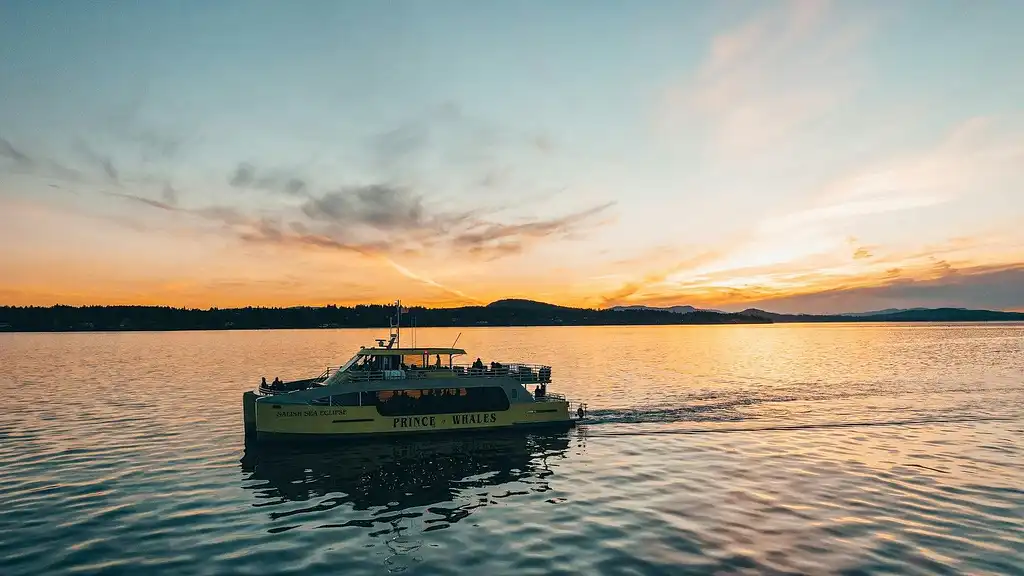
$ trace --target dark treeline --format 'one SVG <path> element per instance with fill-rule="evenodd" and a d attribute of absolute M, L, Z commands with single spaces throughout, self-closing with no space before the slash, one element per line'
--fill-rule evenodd
<path fill-rule="evenodd" d="M 204 310 L 153 306 L 92 306 L 76 307 L 59 305 L 50 307 L 0 307 L 0 331 L 38 332 L 43 331 L 146 331 L 304 328 L 386 328 L 395 311 L 393 306 L 376 305 L 273 308 L 254 307 Z M 751 309 L 735 314 L 701 311 L 683 314 L 660 310 L 601 310 L 563 307 L 524 300 L 502 300 L 489 305 L 451 308 L 433 308 L 413 307 L 403 317 L 402 326 L 414 325 L 423 327 L 604 325 L 653 325 L 824 322 L 955 322 L 1024 321 L 1024 313 L 946 308 L 914 310 L 863 317 L 836 315 L 786 315 Z"/>
<path fill-rule="evenodd" d="M 378 305 L 272 308 L 251 307 L 226 309 L 189 309 L 153 306 L 92 306 L 76 307 L 59 305 L 50 307 L 0 307 L 0 331 L 131 331 L 309 328 L 386 328 L 394 314 L 394 307 Z M 403 317 L 402 324 L 424 327 L 460 326 L 650 325 L 753 323 L 771 323 L 770 319 L 741 314 L 725 314 L 710 312 L 683 314 L 652 310 L 620 311 L 569 308 L 539 304 L 523 306 L 495 303 L 489 306 L 479 306 L 452 308 L 431 308 L 413 307 Z"/>

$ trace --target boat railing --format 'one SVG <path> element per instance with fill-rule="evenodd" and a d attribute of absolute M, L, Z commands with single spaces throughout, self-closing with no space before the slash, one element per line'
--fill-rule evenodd
<path fill-rule="evenodd" d="M 352 370 L 346 371 L 346 379 L 355 382 L 386 380 L 411 380 L 455 377 L 456 378 L 510 378 L 525 383 L 545 383 L 551 381 L 551 367 L 542 365 L 517 363 L 497 364 L 490 367 L 484 367 L 469 365 L 456 365 L 449 367 L 429 367 L 400 370 Z"/>
<path fill-rule="evenodd" d="M 468 365 L 453 365 L 452 370 L 458 377 L 474 377 L 501 378 L 508 377 L 524 383 L 545 383 L 551 381 L 551 367 L 546 365 L 519 363 L 494 363 L 490 366 Z"/>
<path fill-rule="evenodd" d="M 540 396 L 535 396 L 535 401 L 538 402 L 550 401 L 563 402 L 567 402 L 567 398 L 564 394 L 558 393 L 547 392 Z"/>
<path fill-rule="evenodd" d="M 586 417 L 588 409 L 587 403 L 569 399 L 564 394 L 548 392 L 539 396 L 535 395 L 533 400 L 537 403 L 554 402 L 567 404 L 567 410 L 571 418 L 577 421 L 581 421 Z"/>
<path fill-rule="evenodd" d="M 306 379 L 278 384 L 274 384 L 260 385 L 257 390 L 258 394 L 266 396 L 277 395 L 283 393 L 305 390 L 314 387 L 320 386 L 329 378 L 340 370 L 340 368 L 332 367 L 327 367 L 325 371 L 315 378 Z"/>
<path fill-rule="evenodd" d="M 351 370 L 346 372 L 345 379 L 352 382 L 361 382 L 385 380 L 399 380 L 406 379 L 427 378 L 426 373 L 418 374 L 414 371 L 392 370 Z"/>

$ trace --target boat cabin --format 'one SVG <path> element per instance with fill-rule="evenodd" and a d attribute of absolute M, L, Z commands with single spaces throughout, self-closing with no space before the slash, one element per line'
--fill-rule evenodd
<path fill-rule="evenodd" d="M 454 357 L 465 354 L 465 350 L 453 348 L 369 348 L 363 347 L 346 365 L 342 367 L 341 371 L 364 372 L 376 372 L 406 370 L 452 369 L 454 365 Z"/>

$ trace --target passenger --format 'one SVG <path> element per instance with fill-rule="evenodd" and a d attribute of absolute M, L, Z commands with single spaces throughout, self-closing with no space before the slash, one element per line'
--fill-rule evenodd
<path fill-rule="evenodd" d="M 577 411 L 577 415 L 580 420 L 584 417 L 584 409 L 582 405 L 578 407 Z"/>
<path fill-rule="evenodd" d="M 265 377 L 264 375 L 261 379 L 261 387 L 265 387 L 267 386 L 267 382 Z"/>
<path fill-rule="evenodd" d="M 441 366 L 441 360 L 439 355 L 438 353 L 435 357 L 435 367 L 439 369 Z"/>

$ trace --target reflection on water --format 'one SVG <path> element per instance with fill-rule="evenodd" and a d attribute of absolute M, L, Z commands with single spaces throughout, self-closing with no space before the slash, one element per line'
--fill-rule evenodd
<path fill-rule="evenodd" d="M 490 432 L 476 436 L 347 442 L 343 446 L 320 444 L 302 447 L 291 444 L 267 444 L 247 443 L 241 466 L 247 480 L 246 489 L 253 491 L 260 507 L 272 507 L 285 502 L 315 502 L 314 506 L 269 512 L 271 520 L 344 506 L 363 514 L 342 524 L 325 524 L 320 527 L 358 526 L 371 528 L 399 517 L 435 516 L 426 520 L 430 530 L 442 529 L 469 516 L 475 509 L 493 504 L 495 500 L 533 492 L 542 493 L 549 490 L 548 479 L 554 473 L 550 461 L 563 458 L 570 443 L 569 432 L 536 434 Z M 522 484 L 523 490 L 492 493 L 487 489 L 512 483 Z"/>

